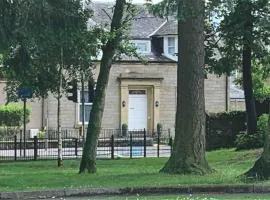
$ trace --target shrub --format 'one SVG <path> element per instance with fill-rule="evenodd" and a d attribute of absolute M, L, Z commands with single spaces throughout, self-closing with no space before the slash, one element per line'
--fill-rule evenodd
<path fill-rule="evenodd" d="M 258 127 L 258 133 L 260 133 L 264 138 L 265 133 L 266 134 L 268 130 L 268 120 L 269 116 L 268 114 L 265 114 L 261 115 L 258 119 L 257 125 Z"/>
<path fill-rule="evenodd" d="M 246 129 L 246 112 L 242 111 L 232 111 L 232 112 L 210 113 L 206 115 L 206 149 L 208 150 L 212 150 L 222 148 L 226 148 L 235 147 L 235 143 L 236 135 L 240 133 L 241 131 L 245 131 Z"/>
<path fill-rule="evenodd" d="M 6 127 L 0 126 L 0 138 L 2 138 L 6 136 L 9 136 L 14 135 L 18 133 L 19 133 L 19 128 L 17 127 Z"/>
<path fill-rule="evenodd" d="M 24 110 L 22 105 L 17 103 L 10 103 L 12 104 L 4 105 L 0 105 L 0 126 L 17 127 L 19 127 L 23 125 L 23 122 Z M 28 124 L 29 120 L 30 110 L 28 107 L 26 110 L 26 121 Z"/>
<path fill-rule="evenodd" d="M 259 133 L 258 132 L 254 134 L 247 134 L 247 132 L 245 131 L 237 135 L 236 142 L 235 140 L 236 145 L 236 149 L 238 150 L 249 149 L 259 148 L 263 146 L 263 136 Z"/>
<path fill-rule="evenodd" d="M 264 137 L 268 130 L 268 114 L 264 114 L 258 118 L 257 125 L 257 133 L 253 134 L 248 134 L 245 132 L 241 132 L 241 134 L 237 135 L 237 137 L 236 142 L 235 140 L 237 150 L 259 148 L 263 147 L 264 141 Z"/>
<path fill-rule="evenodd" d="M 124 125 L 123 123 L 121 128 L 122 130 L 122 136 L 127 136 L 128 129 L 128 125 L 124 123 Z"/>
<path fill-rule="evenodd" d="M 157 125 L 157 134 L 160 135 L 161 135 L 162 131 L 162 125 L 163 124 L 159 123 Z"/>

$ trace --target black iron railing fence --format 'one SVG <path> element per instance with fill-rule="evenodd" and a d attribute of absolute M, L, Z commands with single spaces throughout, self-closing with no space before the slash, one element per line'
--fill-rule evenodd
<path fill-rule="evenodd" d="M 169 157 L 172 150 L 172 138 L 168 131 L 163 131 L 159 134 L 151 130 L 136 130 L 128 131 L 124 136 L 121 130 L 109 129 L 103 129 L 98 141 L 97 158 L 102 158 L 113 159 L 121 157 L 133 158 L 134 157 Z M 33 138 L 29 138 L 24 141 L 22 137 L 18 137 L 17 135 L 4 137 L 0 138 L 0 161 L 7 160 L 29 160 L 52 159 L 57 159 L 58 155 L 58 134 L 54 131 L 49 131 L 42 135 L 36 136 Z M 80 136 L 77 132 L 62 130 L 62 153 L 63 159 L 72 159 L 81 157 L 84 143 L 84 138 Z"/>

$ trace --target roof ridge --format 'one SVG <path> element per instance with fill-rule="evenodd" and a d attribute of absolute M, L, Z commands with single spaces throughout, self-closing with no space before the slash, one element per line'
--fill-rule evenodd
<path fill-rule="evenodd" d="M 157 29 L 147 36 L 149 37 L 153 36 L 156 32 L 162 28 L 168 21 L 169 20 L 165 20 Z"/>

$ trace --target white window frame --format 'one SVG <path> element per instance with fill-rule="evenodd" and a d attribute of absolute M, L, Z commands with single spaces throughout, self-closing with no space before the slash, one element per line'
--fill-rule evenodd
<path fill-rule="evenodd" d="M 81 97 L 81 92 L 83 91 L 79 90 L 77 92 L 78 103 L 77 104 L 77 112 L 78 110 L 77 115 L 77 120 L 78 124 L 82 124 L 82 121 L 80 121 L 80 117 L 81 113 L 80 106 L 82 106 Z M 93 103 L 85 102 L 85 106 L 93 105 Z M 88 124 L 88 120 L 85 119 L 85 124 Z M 88 90 L 85 90 L 85 92 L 88 92 Z M 85 108 L 84 109 L 85 111 Z"/>
<path fill-rule="evenodd" d="M 137 50 L 138 53 L 145 54 L 151 53 L 151 41 L 149 40 L 131 40 L 130 42 L 132 43 L 137 47 L 138 44 L 145 44 L 146 48 L 146 51 L 142 51 L 138 49 Z"/>
<path fill-rule="evenodd" d="M 164 56 L 165 56 L 175 61 L 179 60 L 178 59 L 177 52 L 178 54 L 178 40 L 177 36 L 171 35 L 167 35 L 169 36 L 164 36 L 163 44 Z M 169 54 L 169 50 L 168 50 L 170 46 L 169 45 L 169 38 L 174 38 L 174 45 L 175 53 L 173 54 Z"/>
<path fill-rule="evenodd" d="M 169 55 L 170 55 L 174 56 L 176 52 L 176 41 L 175 37 L 169 37 L 167 38 L 168 40 L 167 51 Z M 170 39 L 174 40 L 172 41 L 173 45 L 169 45 L 169 41 Z M 172 48 L 173 48 L 174 52 L 175 53 L 170 53 L 169 49 Z"/>

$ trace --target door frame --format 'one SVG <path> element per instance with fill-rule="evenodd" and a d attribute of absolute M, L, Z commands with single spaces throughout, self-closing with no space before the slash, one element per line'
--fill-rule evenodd
<path fill-rule="evenodd" d="M 120 122 L 119 127 L 121 128 L 122 124 L 127 124 L 128 126 L 128 100 L 129 90 L 147 90 L 147 107 L 148 111 L 147 122 L 147 129 L 151 130 L 156 129 L 157 124 L 160 123 L 160 115 L 159 117 L 160 110 L 159 112 L 160 108 L 158 105 L 158 107 L 154 106 L 154 102 L 159 101 L 160 103 L 160 86 L 162 78 L 147 78 L 143 79 L 131 78 L 120 78 L 119 76 L 120 84 Z"/>
<path fill-rule="evenodd" d="M 145 102 L 142 103 L 146 103 L 146 110 L 142 111 L 145 112 L 141 114 L 143 114 L 145 118 L 145 122 L 143 122 L 147 125 L 143 128 L 148 129 L 148 120 L 149 116 L 148 109 L 149 109 L 148 102 L 148 96 L 147 89 L 129 89 L 128 102 L 128 125 L 129 129 L 139 130 L 142 128 L 135 128 L 137 127 L 131 128 L 130 125 L 130 100 L 132 99 L 132 95 L 133 96 L 135 100 L 136 96 L 136 95 L 140 95 L 142 97 L 144 98 L 140 98 Z M 137 93 L 135 91 L 144 91 L 143 94 L 136 94 Z M 134 94 L 131 94 L 131 91 L 133 91 L 136 93 Z M 138 96 L 137 97 L 138 97 L 140 96 Z"/>

